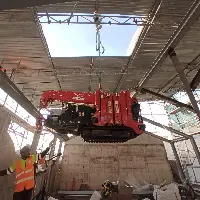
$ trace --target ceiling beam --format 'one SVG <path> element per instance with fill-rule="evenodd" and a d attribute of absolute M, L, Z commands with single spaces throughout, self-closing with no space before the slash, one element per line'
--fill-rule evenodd
<path fill-rule="evenodd" d="M 130 67 L 132 64 L 140 49 L 147 34 L 151 27 L 152 26 L 145 26 L 142 30 L 132 54 L 131 55 L 128 62 L 126 66 L 123 70 L 123 74 L 121 75 L 120 79 L 117 84 L 115 91 L 115 92 L 119 92 L 119 91 L 125 80 L 127 76 L 127 72 Z M 158 12 L 163 0 L 156 0 L 154 5 L 149 15 L 149 20 L 147 20 L 151 23 L 149 24 L 153 23 L 157 13 Z"/>
<path fill-rule="evenodd" d="M 196 22 L 199 17 L 200 13 L 200 2 L 199 0 L 195 0 L 194 2 L 185 16 L 178 27 L 174 32 L 169 39 L 167 43 L 154 61 L 150 68 L 140 81 L 137 87 L 139 91 L 141 90 L 151 77 L 154 73 L 158 66 L 159 67 L 161 65 L 168 55 L 170 49 L 174 49 L 179 43 L 182 39 L 187 33 L 195 22 Z"/>
<path fill-rule="evenodd" d="M 5 73 L 0 70 L 0 88 L 1 88 L 12 98 L 21 106 L 31 115 L 34 117 L 36 117 L 40 115 L 40 112 L 34 106 L 24 95 L 19 89 L 8 77 Z"/>
<path fill-rule="evenodd" d="M 176 130 L 172 128 L 165 125 L 163 125 L 159 123 L 144 117 L 143 116 L 143 120 L 151 124 L 156 126 L 167 130 L 171 132 L 181 136 L 189 139 L 190 137 L 190 136 L 182 132 Z"/>
<path fill-rule="evenodd" d="M 55 4 L 69 2 L 74 2 L 71 0 L 1 0 L 0 3 L 0 11 L 5 10 L 16 9 L 20 9 L 28 7 L 40 6 L 44 5 Z"/>
<path fill-rule="evenodd" d="M 192 106 L 187 104 L 185 104 L 169 97 L 159 94 L 147 89 L 143 88 L 141 89 L 141 93 L 147 93 L 156 97 L 162 100 L 166 101 L 179 107 L 182 107 L 187 109 L 193 112 L 195 112 Z"/>

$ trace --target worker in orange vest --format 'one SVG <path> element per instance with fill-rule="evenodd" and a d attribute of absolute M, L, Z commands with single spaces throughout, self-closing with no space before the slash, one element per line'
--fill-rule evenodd
<path fill-rule="evenodd" d="M 31 155 L 30 152 L 31 149 L 29 145 L 27 145 L 20 150 L 21 158 L 22 159 L 17 160 L 12 166 L 7 169 L 0 171 L 0 176 L 11 174 L 15 171 L 16 173 L 15 192 L 14 190 L 13 200 L 31 200 L 35 185 L 35 175 L 34 164 L 36 163 L 47 154 L 50 149 L 49 147 L 41 153 L 39 154 L 35 154 Z"/>
<path fill-rule="evenodd" d="M 6 73 L 6 68 L 5 68 L 0 65 L 0 70 L 5 73 Z"/>

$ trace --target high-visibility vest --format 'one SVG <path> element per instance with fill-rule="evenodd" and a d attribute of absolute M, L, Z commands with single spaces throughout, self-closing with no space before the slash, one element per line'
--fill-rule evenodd
<path fill-rule="evenodd" d="M 4 72 L 6 72 L 6 68 L 5 68 L 1 66 L 0 65 L 0 70 Z"/>
<path fill-rule="evenodd" d="M 25 162 L 25 167 L 24 165 L 22 161 L 23 160 L 20 160 L 16 161 L 16 179 L 15 188 L 15 192 L 20 192 L 26 189 L 27 190 L 34 188 L 35 183 L 34 176 L 34 165 L 33 156 L 30 156 Z"/>

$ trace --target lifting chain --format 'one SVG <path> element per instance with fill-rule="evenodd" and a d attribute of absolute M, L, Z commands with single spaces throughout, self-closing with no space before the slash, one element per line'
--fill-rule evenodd
<path fill-rule="evenodd" d="M 101 67 L 102 69 L 101 62 L 101 54 L 104 54 L 105 50 L 105 49 L 102 44 L 101 42 L 100 33 L 100 29 L 102 28 L 101 21 L 99 15 L 98 8 L 99 4 L 98 6 L 98 1 L 96 1 L 96 4 L 94 12 L 94 21 L 96 28 L 96 51 L 98 51 L 98 59 L 99 73 L 98 77 L 99 75 L 99 89 L 101 89 L 101 79 L 102 71 Z M 102 52 L 101 50 L 102 47 Z"/>

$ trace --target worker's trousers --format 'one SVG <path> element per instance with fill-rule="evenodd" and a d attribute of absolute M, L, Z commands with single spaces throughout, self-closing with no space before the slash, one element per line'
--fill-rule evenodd
<path fill-rule="evenodd" d="M 15 192 L 13 196 L 13 200 L 31 200 L 33 192 L 33 189 L 29 189 L 31 190 L 25 190 L 21 192 Z"/>

